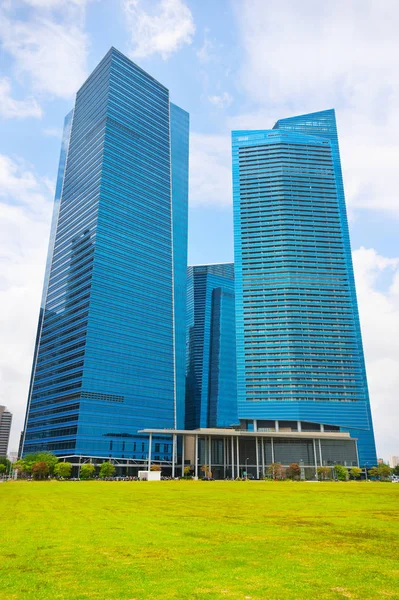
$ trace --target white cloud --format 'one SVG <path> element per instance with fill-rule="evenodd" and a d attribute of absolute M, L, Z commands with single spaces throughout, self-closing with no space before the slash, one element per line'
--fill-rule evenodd
<path fill-rule="evenodd" d="M 190 192 L 189 197 L 191 206 L 210 206 L 227 207 L 231 205 L 231 159 L 230 136 L 200 134 L 198 133 L 192 133 L 190 137 Z"/>
<path fill-rule="evenodd" d="M 10 80 L 6 77 L 2 77 L 0 80 L 0 116 L 7 119 L 10 118 L 25 118 L 29 117 L 40 118 L 42 117 L 42 111 L 37 101 L 31 97 L 26 98 L 23 100 L 18 100 L 12 97 Z"/>
<path fill-rule="evenodd" d="M 5 404 L 14 413 L 12 436 L 10 446 L 11 450 L 18 448 L 19 433 L 23 425 L 36 327 L 39 309 L 52 205 L 53 185 L 45 178 L 39 177 L 30 166 L 4 155 L 0 155 L 0 328 L 2 333 L 0 337 L 0 356 L 2 357 L 0 375 L 0 404 Z"/>
<path fill-rule="evenodd" d="M 214 48 L 214 44 L 209 38 L 208 33 L 209 35 L 209 30 L 205 28 L 204 40 L 203 45 L 197 50 L 196 54 L 201 64 L 205 64 L 217 60 L 213 52 Z"/>
<path fill-rule="evenodd" d="M 4 50 L 10 54 L 14 60 L 15 75 L 21 79 L 26 75 L 30 79 L 33 90 L 37 93 L 43 93 L 66 98 L 73 96 L 87 76 L 87 62 L 88 39 L 83 27 L 85 3 L 84 1 L 67 2 L 29 0 L 29 4 L 35 9 L 26 21 L 16 19 L 11 11 L 4 10 L 0 15 L 0 40 Z M 58 9 L 55 14 L 49 9 Z"/>
<path fill-rule="evenodd" d="M 63 7 L 67 5 L 81 6 L 86 4 L 86 0 L 23 0 L 24 3 L 32 7 L 40 9 L 51 9 Z"/>
<path fill-rule="evenodd" d="M 161 0 L 156 4 L 155 9 L 152 13 L 148 12 L 149 3 L 142 0 L 124 0 L 124 9 L 128 27 L 131 32 L 131 42 L 132 46 L 130 54 L 133 58 L 143 58 L 155 54 L 159 54 L 166 59 L 185 45 L 191 44 L 195 29 L 192 13 L 183 0 Z"/>
<path fill-rule="evenodd" d="M 362 248 L 353 251 L 353 258 L 360 317 L 367 370 L 378 455 L 386 458 L 399 450 L 399 440 L 397 432 L 397 424 L 399 417 L 398 391 L 399 387 L 399 297 L 397 284 L 399 280 L 399 258 L 389 258 L 381 256 L 373 249 Z M 390 284 L 382 287 L 379 278 L 389 279 Z"/>
<path fill-rule="evenodd" d="M 336 107 L 343 167 L 349 210 L 384 210 L 399 215 L 399 200 L 396 193 L 399 183 L 397 165 L 399 158 L 399 115 L 397 108 L 399 97 L 399 73 L 397 59 L 399 52 L 399 39 L 397 35 L 399 8 L 397 0 L 386 0 L 382 3 L 366 0 L 362 1 L 360 13 L 358 0 L 338 0 L 332 4 L 315 0 L 287 0 L 282 3 L 277 0 L 253 0 L 235 6 L 243 58 L 240 70 L 239 83 L 246 96 L 246 115 L 237 116 L 242 127 L 271 128 L 277 118 Z"/>
<path fill-rule="evenodd" d="M 209 96 L 208 98 L 209 102 L 222 109 L 228 107 L 232 104 L 233 100 L 233 98 L 229 93 L 225 91 L 221 95 L 217 95 Z"/>
<path fill-rule="evenodd" d="M 55 137 L 61 139 L 62 139 L 63 131 L 61 128 L 47 128 L 43 130 L 43 134 L 48 137 Z"/>

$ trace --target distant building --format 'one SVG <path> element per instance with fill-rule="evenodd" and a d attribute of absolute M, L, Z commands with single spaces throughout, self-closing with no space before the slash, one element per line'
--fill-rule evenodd
<path fill-rule="evenodd" d="M 171 428 L 184 425 L 186 329 L 186 301 L 189 114 L 170 102 L 168 89 L 118 51 L 112 48 L 78 91 L 73 112 L 66 117 L 56 191 L 54 213 L 22 446 L 22 452 L 51 451 L 58 455 L 121 458 L 142 461 L 148 456 L 148 439 L 137 431 L 145 427 Z M 157 460 L 170 460 L 172 446 L 159 437 L 157 443 Z"/>
<path fill-rule="evenodd" d="M 11 428 L 12 420 L 12 414 L 7 410 L 5 406 L 0 406 L 0 456 L 7 456 L 9 440 Z"/>
<path fill-rule="evenodd" d="M 187 344 L 186 415 L 186 428 L 191 429 L 202 427 L 228 427 L 238 423 L 236 397 L 236 368 L 234 267 L 232 263 L 220 264 L 198 265 L 188 267 Z"/>
<path fill-rule="evenodd" d="M 394 468 L 399 465 L 399 456 L 390 456 L 389 459 L 389 466 L 392 468 Z"/>
<path fill-rule="evenodd" d="M 334 461 L 356 463 L 356 439 L 360 465 L 376 463 L 376 454 L 353 271 L 336 124 L 334 110 L 320 112 L 279 120 L 272 130 L 236 131 L 232 132 L 237 348 L 238 415 L 245 428 L 252 431 L 321 432 L 349 432 L 351 440 L 321 442 L 314 462 Z M 298 460 L 298 453 L 284 444 L 281 449 L 282 461 Z M 314 452 L 311 445 L 298 452 Z"/>

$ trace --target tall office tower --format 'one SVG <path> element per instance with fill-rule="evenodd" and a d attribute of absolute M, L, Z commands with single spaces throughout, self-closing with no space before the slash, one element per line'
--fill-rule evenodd
<path fill-rule="evenodd" d="M 351 436 L 358 439 L 359 464 L 376 464 L 376 455 L 354 280 L 335 117 L 333 109 L 278 121 L 271 131 L 233 131 L 233 195 L 234 199 L 238 402 L 239 417 L 248 427 L 260 430 L 307 431 L 349 431 Z M 350 465 L 356 457 L 346 456 L 343 442 L 336 441 L 335 460 L 347 460 Z M 326 447 L 323 456 L 331 455 L 332 449 Z"/>
<path fill-rule="evenodd" d="M 169 102 L 169 90 L 112 47 L 77 94 L 74 110 L 66 119 L 55 200 L 54 215 L 24 432 L 23 453 L 46 449 L 57 454 L 145 459 L 147 455 L 147 439 L 137 432 L 144 427 L 172 428 L 184 423 L 185 335 L 181 328 L 186 319 L 188 114 Z M 171 444 L 159 444 L 159 460 L 170 458 Z"/>
<path fill-rule="evenodd" d="M 7 410 L 5 406 L 0 406 L 0 456 L 7 456 L 9 439 L 10 435 L 12 420 L 12 414 Z"/>
<path fill-rule="evenodd" d="M 237 424 L 235 325 L 234 279 L 234 264 L 213 264 L 192 266 L 188 268 L 187 317 L 187 374 L 186 397 L 186 428 L 225 427 Z"/>

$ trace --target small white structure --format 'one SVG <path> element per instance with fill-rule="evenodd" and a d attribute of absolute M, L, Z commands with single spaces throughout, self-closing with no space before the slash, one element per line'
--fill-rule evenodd
<path fill-rule="evenodd" d="M 161 479 L 161 471 L 150 471 L 146 470 L 144 471 L 139 471 L 138 474 L 139 479 L 143 481 L 160 481 Z"/>

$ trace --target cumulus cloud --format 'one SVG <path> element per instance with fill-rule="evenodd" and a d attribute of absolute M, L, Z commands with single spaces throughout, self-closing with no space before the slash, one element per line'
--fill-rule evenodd
<path fill-rule="evenodd" d="M 37 101 L 33 97 L 28 97 L 22 100 L 18 100 L 12 97 L 11 83 L 8 77 L 0 77 L 0 116 L 7 119 L 12 118 L 25 118 L 29 117 L 40 118 L 42 117 L 42 111 Z"/>
<path fill-rule="evenodd" d="M 376 438 L 378 455 L 386 459 L 398 448 L 397 424 L 399 417 L 399 406 L 397 398 L 397 391 L 399 387 L 399 293 L 399 257 L 390 258 L 379 255 L 375 249 L 361 248 L 353 252 L 353 258 L 361 325 Z"/>
<path fill-rule="evenodd" d="M 68 98 L 74 95 L 87 76 L 87 64 L 88 39 L 84 29 L 84 17 L 85 1 L 62 2 L 55 0 L 25 0 L 33 8 L 27 20 L 17 19 L 12 10 L 5 8 L 0 14 L 0 40 L 5 51 L 12 57 L 15 75 L 21 79 L 28 77 L 34 92 Z M 52 9 L 58 9 L 54 13 Z"/>
<path fill-rule="evenodd" d="M 191 206 L 212 206 L 227 207 L 231 205 L 231 159 L 230 136 L 201 134 L 197 133 L 192 133 L 190 137 L 190 193 L 189 197 Z"/>
<path fill-rule="evenodd" d="M 183 46 L 191 44 L 195 29 L 192 13 L 183 0 L 161 0 L 156 3 L 153 11 L 149 11 L 149 3 L 142 0 L 124 0 L 124 11 L 128 27 L 131 33 L 131 48 L 130 55 L 134 58 L 143 58 L 155 54 L 159 54 L 166 60 Z"/>
<path fill-rule="evenodd" d="M 37 175 L 32 167 L 19 160 L 0 154 L 0 326 L 1 330 L 0 343 L 1 368 L 0 373 L 0 404 L 6 404 L 14 414 L 13 431 L 10 446 L 11 450 L 18 448 L 19 432 L 22 428 L 27 396 L 35 333 L 38 315 L 48 238 L 52 204 L 53 184 L 46 179 Z"/>
<path fill-rule="evenodd" d="M 221 95 L 217 95 L 209 96 L 208 99 L 211 104 L 213 104 L 219 108 L 223 109 L 228 107 L 232 104 L 233 100 L 233 98 L 229 93 L 225 91 Z"/>
<path fill-rule="evenodd" d="M 240 86 L 246 95 L 246 114 L 236 116 L 242 127 L 270 128 L 277 118 L 336 107 L 349 210 L 382 210 L 399 215 L 399 204 L 396 193 L 399 184 L 396 166 L 399 159 L 399 115 L 397 108 L 399 97 L 398 40 L 399 10 L 397 0 L 386 0 L 382 3 L 366 0 L 361 3 L 361 12 L 358 0 L 338 0 L 332 4 L 314 0 L 288 0 L 282 3 L 277 0 L 253 0 L 236 6 L 238 29 L 243 55 L 239 79 Z"/>

